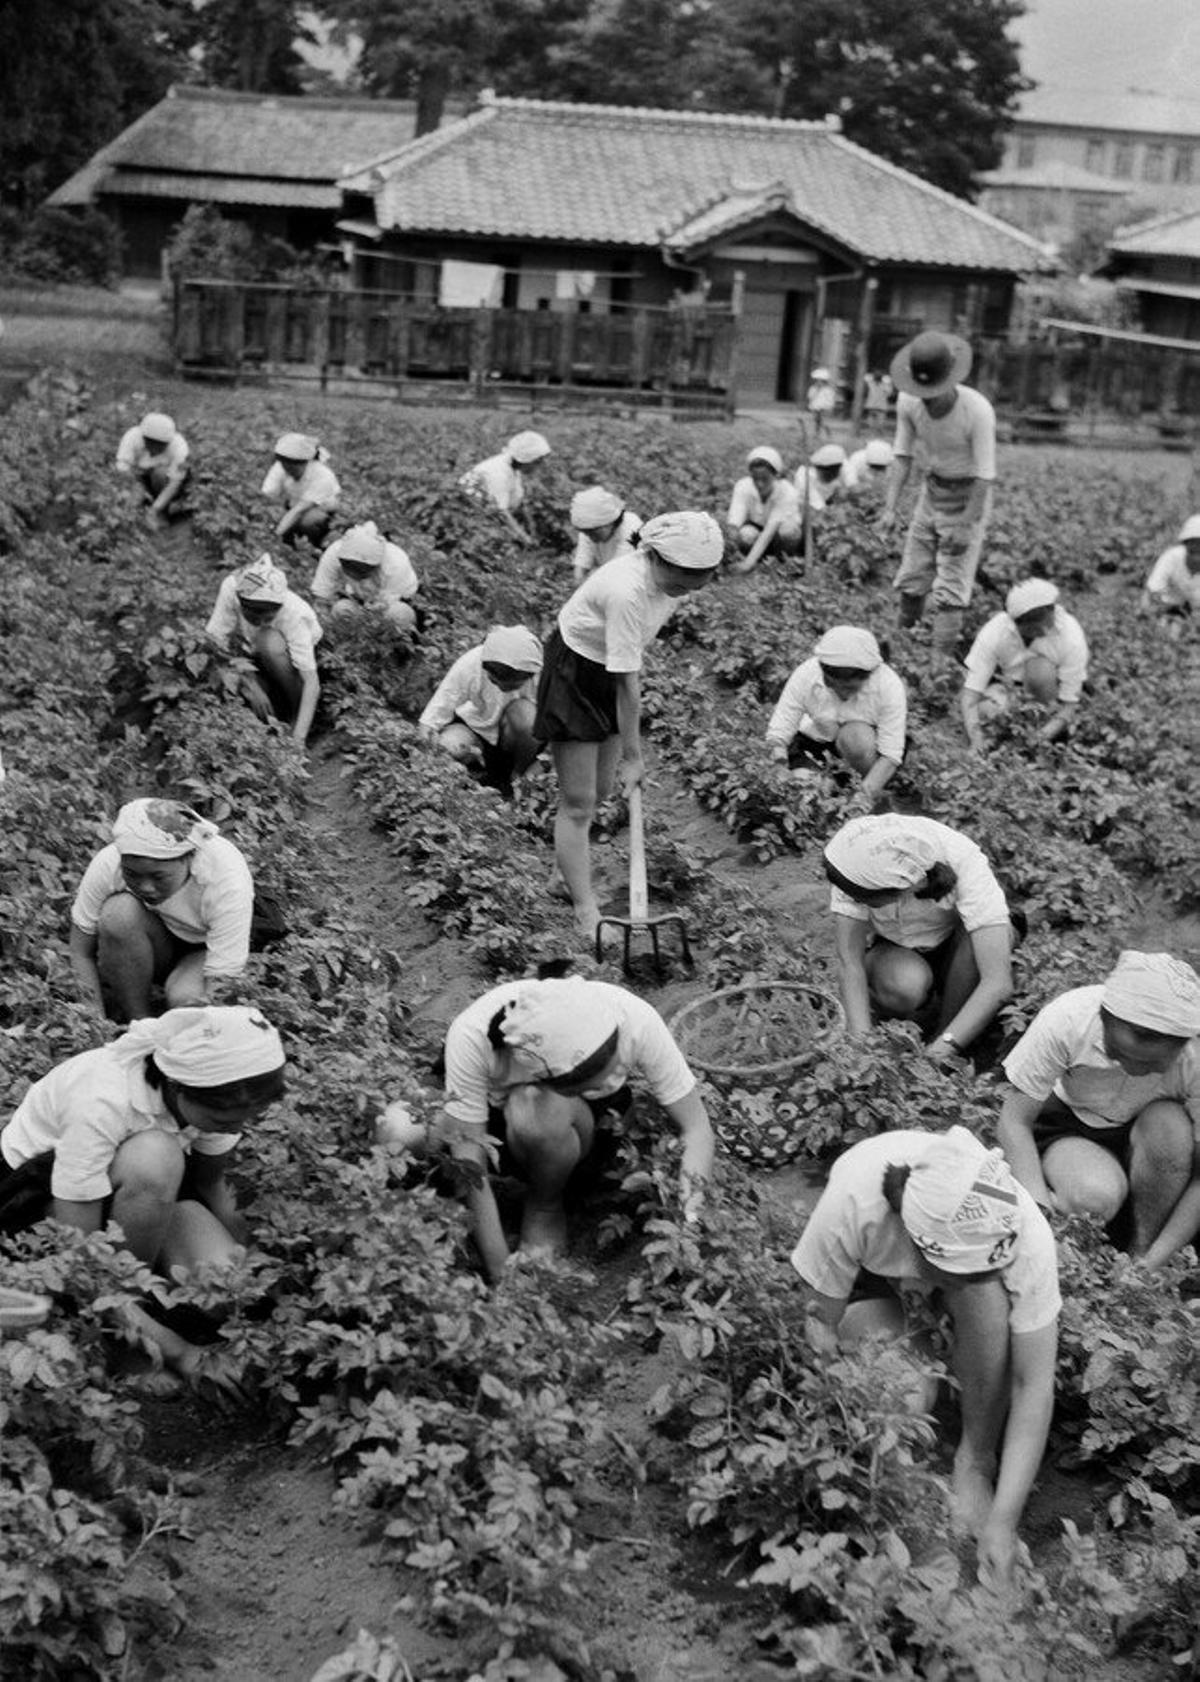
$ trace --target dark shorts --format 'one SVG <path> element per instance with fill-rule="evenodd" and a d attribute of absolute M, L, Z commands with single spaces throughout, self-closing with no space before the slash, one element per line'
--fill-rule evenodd
<path fill-rule="evenodd" d="M 580 655 L 566 645 L 557 626 L 546 640 L 543 666 L 538 685 L 533 733 L 538 740 L 546 742 L 567 741 L 600 742 L 618 733 L 616 677 L 601 665 Z"/>
<path fill-rule="evenodd" d="M 788 745 L 788 767 L 792 769 L 819 766 L 836 756 L 836 742 L 832 740 L 827 741 L 814 738 L 802 732 L 797 732 Z"/>
<path fill-rule="evenodd" d="M 1034 1122 L 1033 1135 L 1040 1155 L 1060 1139 L 1079 1138 L 1095 1144 L 1116 1156 L 1123 1166 L 1127 1163 L 1132 1131 L 1137 1118 L 1133 1118 L 1127 1123 L 1106 1128 L 1096 1128 L 1085 1123 L 1056 1095 L 1050 1095 Z"/>

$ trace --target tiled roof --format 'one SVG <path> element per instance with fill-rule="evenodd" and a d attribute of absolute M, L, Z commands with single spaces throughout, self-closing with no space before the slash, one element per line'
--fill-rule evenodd
<path fill-rule="evenodd" d="M 1200 210 L 1157 217 L 1142 223 L 1118 229 L 1109 246 L 1110 255 L 1145 256 L 1168 256 L 1200 260 Z"/>
<path fill-rule="evenodd" d="M 337 211 L 341 206 L 341 196 L 335 186 L 305 181 L 280 181 L 248 176 L 230 177 L 206 174 L 121 170 L 99 185 L 97 191 L 102 195 L 108 192 L 131 198 L 193 199 L 208 202 Z"/>
<path fill-rule="evenodd" d="M 125 171 L 164 172 L 176 176 L 270 179 L 276 182 L 323 183 L 331 189 L 339 176 L 359 162 L 408 143 L 415 130 L 415 106 L 411 101 L 358 98 L 278 97 L 178 86 L 106 146 L 51 197 L 51 204 L 90 203 L 96 191 L 119 192 Z M 305 203 L 303 196 L 245 202 Z M 196 191 L 182 196 L 211 197 L 209 193 Z"/>
<path fill-rule="evenodd" d="M 1196 99 L 1196 68 L 1200 58 L 1200 9 L 1195 0 L 1032 0 L 1008 31 L 1021 42 L 1021 68 L 1037 84 L 1019 99 L 1018 122 L 1089 129 L 1098 134 L 1175 135 L 1200 139 L 1200 106 Z"/>
<path fill-rule="evenodd" d="M 798 218 L 864 260 L 1022 273 L 1043 266 L 1045 250 L 1029 236 L 853 144 L 827 123 L 491 98 L 475 113 L 343 177 L 343 190 L 373 194 L 379 226 L 406 231 L 658 248 L 666 234 L 688 226 L 688 244 L 695 246 L 696 220 L 724 200 L 736 220 L 739 200 L 778 186 Z"/>

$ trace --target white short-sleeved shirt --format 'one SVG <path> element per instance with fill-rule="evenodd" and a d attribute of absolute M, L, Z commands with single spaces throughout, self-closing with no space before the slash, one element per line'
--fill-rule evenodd
<path fill-rule="evenodd" d="M 568 648 L 617 674 L 640 671 L 645 651 L 678 606 L 680 598 L 668 596 L 654 585 L 649 558 L 639 551 L 617 555 L 611 562 L 588 575 L 566 602 L 558 615 L 558 628 Z"/>
<path fill-rule="evenodd" d="M 837 887 L 831 888 L 831 911 L 854 920 L 867 922 L 877 937 L 914 950 L 930 950 L 949 937 L 959 922 L 970 933 L 982 928 L 1008 924 L 1009 912 L 1005 895 L 980 847 L 960 832 L 928 818 L 891 813 L 887 820 L 903 830 L 916 831 L 934 846 L 936 862 L 947 864 L 955 873 L 958 881 L 950 893 L 938 900 L 920 900 L 910 890 L 892 903 L 871 908 L 856 902 Z"/>
<path fill-rule="evenodd" d="M 920 398 L 904 393 L 898 396 L 894 450 L 895 457 L 913 457 L 918 444 L 922 446 L 928 471 L 941 478 L 993 481 L 996 476 L 995 439 L 995 414 L 991 403 L 976 389 L 961 385 L 956 388 L 956 403 L 946 416 L 934 419 Z"/>
<path fill-rule="evenodd" d="M 843 463 L 836 477 L 823 480 L 816 470 L 806 465 L 799 466 L 793 478 L 793 484 L 797 494 L 798 505 L 803 503 L 806 493 L 810 509 L 820 511 L 830 504 L 845 499 L 851 489 Z"/>
<path fill-rule="evenodd" d="M 832 413 L 836 406 L 837 394 L 831 381 L 814 381 L 809 386 L 806 397 L 806 405 L 812 413 Z"/>
<path fill-rule="evenodd" d="M 748 524 L 761 528 L 765 527 L 770 518 L 777 515 L 783 523 L 798 522 L 800 515 L 800 501 L 796 486 L 784 477 L 778 475 L 767 500 L 761 497 L 751 476 L 746 475 L 735 482 L 727 517 L 727 525 L 739 527 Z"/>
<path fill-rule="evenodd" d="M 483 666 L 483 644 L 463 654 L 452 664 L 420 716 L 419 723 L 421 727 L 440 731 L 457 719 L 490 744 L 497 745 L 502 716 L 512 701 L 521 698 L 534 700 L 538 678 L 534 674 L 517 690 L 502 690 L 490 678 Z"/>
<path fill-rule="evenodd" d="M 280 632 L 284 638 L 290 660 L 297 673 L 303 675 L 317 672 L 315 646 L 324 633 L 313 608 L 297 594 L 289 589 L 270 627 Z M 230 574 L 220 584 L 214 608 L 206 627 L 206 634 L 221 647 L 228 649 L 237 641 L 251 645 L 256 629 L 241 615 L 236 585 L 237 574 Z"/>
<path fill-rule="evenodd" d="M 271 498 L 284 498 L 290 506 L 309 504 L 332 511 L 336 509 L 341 489 L 339 481 L 331 468 L 325 462 L 315 459 L 306 464 L 303 472 L 298 479 L 293 479 L 278 461 L 273 462 L 264 479 L 260 493 Z"/>
<path fill-rule="evenodd" d="M 478 500 L 489 502 L 501 511 L 513 513 L 521 506 L 525 498 L 523 476 L 507 454 L 503 452 L 482 461 L 466 471 L 458 481 L 462 488 Z"/>
<path fill-rule="evenodd" d="M 171 933 L 184 942 L 205 948 L 204 975 L 215 977 L 236 975 L 244 969 L 248 958 L 254 892 L 251 871 L 236 845 L 219 834 L 202 843 L 190 857 L 190 874 L 180 890 L 152 909 Z M 72 910 L 72 922 L 86 934 L 95 934 L 102 906 L 112 894 L 126 891 L 117 845 L 109 844 L 94 857 L 83 874 Z"/>
<path fill-rule="evenodd" d="M 885 664 L 874 669 L 854 694 L 846 699 L 840 698 L 824 684 L 819 660 L 812 656 L 793 671 L 782 692 L 766 729 L 767 741 L 787 746 L 799 731 L 819 741 L 833 741 L 844 723 L 865 723 L 875 729 L 878 754 L 899 764 L 903 757 L 906 737 L 907 696 L 903 681 L 891 667 Z"/>
<path fill-rule="evenodd" d="M 109 1172 L 115 1152 L 125 1140 L 143 1131 L 158 1130 L 179 1138 L 184 1148 L 206 1156 L 223 1156 L 235 1147 L 241 1135 L 182 1129 L 168 1111 L 161 1091 L 149 1087 L 141 1059 L 130 1063 L 118 1055 L 119 1042 L 70 1057 L 30 1087 L 0 1136 L 0 1151 L 11 1169 L 50 1149 L 55 1153 L 51 1184 L 51 1195 L 64 1201 L 91 1202 L 106 1198 L 113 1190 Z"/>
<path fill-rule="evenodd" d="M 446 1112 L 463 1123 L 486 1124 L 488 1107 L 501 1108 L 514 1087 L 530 1084 L 533 1076 L 514 1053 L 496 1049 L 487 1038 L 487 1028 L 496 1015 L 536 982 L 518 980 L 495 987 L 472 1003 L 450 1024 L 445 1045 Z M 594 1098 L 614 1093 L 632 1076 L 641 1079 L 658 1102 L 666 1107 L 685 1098 L 696 1084 L 694 1076 L 663 1019 L 649 1003 L 615 984 L 589 981 L 616 1015 L 618 1023 L 618 1048 L 612 1072 L 583 1096 Z"/>
<path fill-rule="evenodd" d="M 1175 1100 L 1186 1107 L 1200 1143 L 1200 1039 L 1192 1039 L 1166 1071 L 1142 1076 L 1128 1075 L 1105 1053 L 1100 1009 L 1105 986 L 1100 984 L 1069 990 L 1043 1007 L 1004 1061 L 1003 1068 L 1009 1083 L 1027 1096 L 1044 1101 L 1054 1094 L 1088 1126 L 1100 1129 L 1123 1126 L 1140 1114 L 1147 1104 L 1159 1098 Z"/>
<path fill-rule="evenodd" d="M 340 560 L 342 538 L 325 547 L 312 578 L 311 593 L 315 600 L 329 602 L 339 597 L 366 603 L 409 599 L 419 590 L 419 579 L 406 551 L 398 545 L 385 541 L 383 560 L 371 575 L 363 579 L 353 578 L 343 570 Z"/>
<path fill-rule="evenodd" d="M 156 453 L 150 452 L 140 426 L 133 426 L 124 433 L 117 449 L 116 466 L 120 472 L 143 473 L 153 468 L 173 472 L 183 467 L 190 454 L 189 447 L 182 434 L 176 432 L 163 449 Z"/>
<path fill-rule="evenodd" d="M 967 656 L 964 688 L 974 693 L 984 693 L 997 674 L 1007 684 L 1021 684 L 1026 662 L 1031 656 L 1039 655 L 1049 660 L 1058 670 L 1058 701 L 1072 704 L 1080 699 L 1088 668 L 1089 648 L 1085 634 L 1077 619 L 1056 603 L 1053 622 L 1049 630 L 1026 646 L 1013 620 L 1005 611 L 994 614 L 980 629 Z"/>
<path fill-rule="evenodd" d="M 1165 605 L 1170 607 L 1189 606 L 1200 612 L 1200 573 L 1190 574 L 1186 564 L 1187 551 L 1182 543 L 1169 547 L 1159 556 L 1146 581 L 1145 589 L 1152 595 L 1161 597 Z"/>
<path fill-rule="evenodd" d="M 637 514 L 627 509 L 622 514 L 611 537 L 598 542 L 586 531 L 578 531 L 573 561 L 573 567 L 576 579 L 580 580 L 593 570 L 605 564 L 619 554 L 630 551 L 633 546 L 632 540 L 637 534 L 643 522 Z"/>
<path fill-rule="evenodd" d="M 858 1142 L 835 1161 L 827 1184 L 790 1259 L 809 1287 L 834 1299 L 848 1300 L 860 1270 L 929 1290 L 933 1284 L 922 1271 L 920 1253 L 907 1234 L 901 1217 L 889 1207 L 882 1191 L 887 1166 L 917 1166 L 939 1140 L 939 1135 L 916 1131 L 895 1131 Z M 1061 1309 L 1055 1242 L 1048 1222 L 1026 1188 L 1017 1186 L 1021 1223 L 1017 1242 L 999 1276 L 1009 1298 L 1009 1325 L 1012 1333 L 1033 1333 L 1053 1324 Z"/>

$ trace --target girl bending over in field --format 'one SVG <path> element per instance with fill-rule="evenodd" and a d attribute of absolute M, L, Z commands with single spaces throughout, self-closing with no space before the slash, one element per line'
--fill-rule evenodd
<path fill-rule="evenodd" d="M 92 859 L 82 878 L 72 910 L 70 949 L 75 977 L 85 997 L 110 1019 L 123 1022 L 152 1015 L 152 987 L 161 984 L 167 1008 L 207 1002 L 212 984 L 241 973 L 249 955 L 254 889 L 250 870 L 240 850 L 193 810 L 170 800 L 141 798 L 122 806 L 112 826 L 112 842 Z"/>
<path fill-rule="evenodd" d="M 945 1135 L 903 1130 L 862 1141 L 839 1157 L 791 1259 L 807 1288 L 806 1331 L 814 1351 L 825 1356 L 875 1337 L 898 1338 L 906 1333 L 905 1313 L 896 1286 L 939 1295 L 954 1322 L 953 1368 L 961 1390 L 962 1432 L 954 1461 L 953 1492 L 955 1520 L 977 1538 L 980 1580 L 1001 1587 L 1012 1581 L 1018 1524 L 1044 1453 L 1052 1412 L 1060 1298 L 1054 1240 L 1047 1221 L 1027 1191 L 1015 1181 L 999 1150 L 988 1151 L 967 1129 L 955 1126 Z"/>
<path fill-rule="evenodd" d="M 0 1232 L 21 1232 L 47 1216 L 87 1234 L 119 1223 L 126 1249 L 166 1279 L 204 1267 L 233 1265 L 249 1235 L 226 1173 L 243 1128 L 283 1095 L 285 1058 L 279 1034 L 256 1009 L 238 1006 L 173 1009 L 160 1018 L 136 1022 L 111 1044 L 71 1057 L 34 1082 L 0 1135 Z M 202 1341 L 216 1341 L 216 1323 L 194 1309 L 168 1309 L 151 1293 L 133 1313 L 141 1335 L 183 1376 L 204 1375 Z"/>
<path fill-rule="evenodd" d="M 1012 992 L 1011 959 L 1013 931 L 1004 894 L 979 846 L 958 832 L 929 818 L 889 814 L 855 818 L 836 833 L 824 852 L 825 870 L 831 885 L 842 999 L 850 1035 L 861 1038 L 870 1032 L 873 1016 L 917 1020 L 929 1037 L 926 1050 L 932 1061 L 944 1062 L 965 1049 L 987 1028 Z"/>
<path fill-rule="evenodd" d="M 632 1103 L 628 1079 L 640 1076 L 674 1123 L 683 1141 L 680 1182 L 685 1218 L 693 1218 L 712 1168 L 715 1139 L 693 1074 L 658 1011 L 637 996 L 611 984 L 573 978 L 508 982 L 485 993 L 452 1021 L 445 1042 L 445 1104 L 435 1135 L 480 1173 L 468 1196 L 472 1230 L 489 1281 L 498 1282 L 510 1258 L 491 1175 L 522 1181 L 524 1197 L 519 1248 L 557 1254 L 566 1247 L 565 1192 L 575 1189 L 608 1119 L 626 1114 Z M 379 1139 L 397 1149 L 422 1149 L 427 1129 L 410 1121 L 403 1106 L 394 1105 L 380 1118 Z"/>
<path fill-rule="evenodd" d="M 496 788 L 506 798 L 511 798 L 514 778 L 525 774 L 542 748 L 533 733 L 535 680 L 543 665 L 542 645 L 532 631 L 520 625 L 492 627 L 482 644 L 466 652 L 453 663 L 419 718 L 421 737 L 470 769 L 487 786 Z"/>
<path fill-rule="evenodd" d="M 811 657 L 796 668 L 788 680 L 768 724 L 765 737 L 775 760 L 803 777 L 816 774 L 822 764 L 836 757 L 861 776 L 861 786 L 849 805 L 851 813 L 871 812 L 883 789 L 903 761 L 906 743 L 907 696 L 903 680 L 886 662 L 872 633 L 854 625 L 833 626 L 815 644 Z"/>
<path fill-rule="evenodd" d="M 289 506 L 276 524 L 275 535 L 291 547 L 302 537 L 319 546 L 326 541 L 340 495 L 341 485 L 327 463 L 328 455 L 313 438 L 297 433 L 281 435 L 276 444 L 273 462 L 262 484 L 261 494 L 272 499 L 283 498 Z"/>
<path fill-rule="evenodd" d="M 313 608 L 288 588 L 287 577 L 266 553 L 222 581 L 205 633 L 221 652 L 247 654 L 257 668 L 257 674 L 246 677 L 241 688 L 245 699 L 258 718 L 265 721 L 273 715 L 292 724 L 293 740 L 304 747 L 321 693 L 314 649 L 323 632 Z"/>
<path fill-rule="evenodd" d="M 588 831 L 600 803 L 610 795 L 619 761 L 625 793 L 642 780 L 640 673 L 644 654 L 683 597 L 704 587 L 721 563 L 725 543 L 719 525 L 708 513 L 687 511 L 659 515 L 642 526 L 635 551 L 620 554 L 587 576 L 564 606 L 546 644 L 533 736 L 550 744 L 559 786 L 554 845 L 558 867 L 570 893 L 580 934 L 593 941 L 600 914 L 592 882 Z"/>

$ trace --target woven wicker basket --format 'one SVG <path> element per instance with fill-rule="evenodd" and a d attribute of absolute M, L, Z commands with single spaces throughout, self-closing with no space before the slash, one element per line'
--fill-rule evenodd
<path fill-rule="evenodd" d="M 802 1065 L 844 1032 L 845 1019 L 842 1005 L 834 996 L 813 985 L 801 982 L 767 981 L 726 988 L 691 1002 L 673 1016 L 670 1027 L 689 1064 L 706 1074 L 741 1080 L 768 1079 L 783 1076 Z M 785 1045 L 799 1041 L 796 1049 L 779 1056 Z M 727 1041 L 741 1037 L 742 1047 L 730 1047 Z M 755 1058 L 750 1054 L 756 1049 L 766 1054 Z M 730 1048 L 740 1053 L 730 1059 Z"/>
<path fill-rule="evenodd" d="M 796 1103 L 791 1102 L 786 1089 L 844 1032 L 845 1020 L 840 1001 L 820 988 L 804 982 L 769 981 L 726 988 L 689 1003 L 673 1016 L 670 1027 L 687 1061 L 721 1095 L 712 1119 L 719 1137 L 730 1153 L 752 1167 L 777 1168 L 799 1156 L 804 1148 L 804 1125 Z"/>

